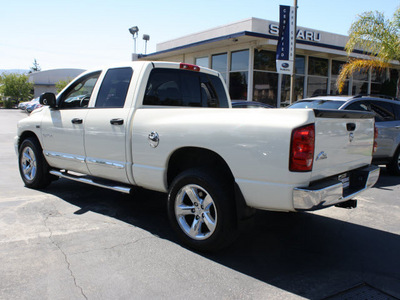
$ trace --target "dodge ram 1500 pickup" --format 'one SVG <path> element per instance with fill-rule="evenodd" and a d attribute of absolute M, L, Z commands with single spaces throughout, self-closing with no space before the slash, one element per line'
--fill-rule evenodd
<path fill-rule="evenodd" d="M 255 209 L 282 211 L 307 211 L 346 203 L 361 192 L 374 185 L 379 176 L 379 168 L 370 164 L 375 142 L 374 114 L 366 112 L 307 109 L 232 109 L 224 80 L 218 72 L 209 69 L 182 63 L 154 62 L 134 62 L 86 72 L 74 80 L 60 94 L 44 93 L 39 100 L 43 106 L 18 123 L 18 132 L 15 143 L 21 177 L 28 188 L 44 188 L 54 179 L 61 177 L 128 193 L 135 187 L 139 187 L 168 193 L 167 210 L 171 224 L 181 242 L 192 248 L 203 251 L 219 249 L 233 240 L 240 221 L 250 216 Z"/>

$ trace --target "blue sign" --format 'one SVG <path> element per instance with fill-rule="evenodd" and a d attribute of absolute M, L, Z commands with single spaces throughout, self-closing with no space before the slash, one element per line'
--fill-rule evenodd
<path fill-rule="evenodd" d="M 277 72 L 291 75 L 293 71 L 294 50 L 295 28 L 294 11 L 294 7 L 280 5 L 280 11 L 279 34 L 276 55 L 276 60 Z"/>

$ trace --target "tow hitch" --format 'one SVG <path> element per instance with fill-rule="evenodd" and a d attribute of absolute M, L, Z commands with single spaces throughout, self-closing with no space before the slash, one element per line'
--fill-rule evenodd
<path fill-rule="evenodd" d="M 347 201 L 336 204 L 335 207 L 337 207 L 349 209 L 356 208 L 357 206 L 357 200 L 354 200 L 350 199 L 352 200 L 347 200 Z"/>

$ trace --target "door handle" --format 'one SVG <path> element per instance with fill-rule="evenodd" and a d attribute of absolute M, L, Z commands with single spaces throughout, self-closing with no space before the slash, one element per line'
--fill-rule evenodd
<path fill-rule="evenodd" d="M 77 118 L 75 118 L 70 121 L 74 124 L 82 124 L 83 123 L 83 119 Z"/>
<path fill-rule="evenodd" d="M 123 125 L 124 121 L 124 120 L 120 118 L 115 118 L 117 119 L 111 119 L 110 122 L 112 125 Z"/>

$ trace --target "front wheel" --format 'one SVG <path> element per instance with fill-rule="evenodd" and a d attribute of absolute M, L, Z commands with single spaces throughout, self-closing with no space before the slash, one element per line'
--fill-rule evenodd
<path fill-rule="evenodd" d="M 400 174 L 400 146 L 396 151 L 391 161 L 387 166 L 388 171 L 393 175 L 395 175 L 399 176 Z"/>
<path fill-rule="evenodd" d="M 171 224 L 181 242 L 191 248 L 202 251 L 215 251 L 227 245 L 232 241 L 236 234 L 235 202 L 233 196 L 233 187 L 228 180 L 224 180 L 214 175 L 210 172 L 196 169 L 192 169 L 181 173 L 172 183 L 168 198 L 168 213 Z"/>
<path fill-rule="evenodd" d="M 51 181 L 51 177 L 48 171 L 48 166 L 42 153 L 41 147 L 39 143 L 36 139 L 32 138 L 26 138 L 22 143 L 19 149 L 19 169 L 21 177 L 24 182 L 26 187 L 31 188 L 43 188 L 47 186 Z"/>

